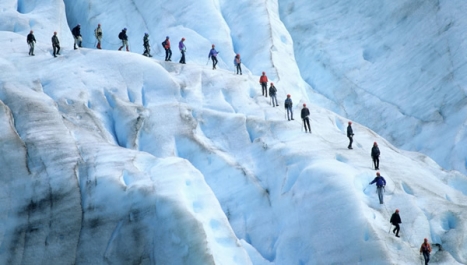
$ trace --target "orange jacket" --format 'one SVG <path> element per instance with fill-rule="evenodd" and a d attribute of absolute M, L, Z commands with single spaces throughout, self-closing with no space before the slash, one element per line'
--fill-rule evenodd
<path fill-rule="evenodd" d="M 262 75 L 260 78 L 259 82 L 262 83 L 267 83 L 268 81 L 268 79 L 266 75 Z"/>
<path fill-rule="evenodd" d="M 425 246 L 425 242 L 423 243 L 422 244 L 420 249 L 420 253 L 425 252 L 431 253 L 431 245 L 428 243 L 427 242 Z"/>
<path fill-rule="evenodd" d="M 165 49 L 169 49 L 170 47 L 170 40 L 168 39 L 166 39 L 165 44 Z"/>

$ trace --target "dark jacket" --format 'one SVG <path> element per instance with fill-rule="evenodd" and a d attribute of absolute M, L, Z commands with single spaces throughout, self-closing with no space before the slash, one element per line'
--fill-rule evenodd
<path fill-rule="evenodd" d="M 273 84 L 271 87 L 270 85 L 269 92 L 270 96 L 275 96 L 277 91 L 277 90 Z"/>
<path fill-rule="evenodd" d="M 149 36 L 148 35 L 144 35 L 143 42 L 144 42 L 143 45 L 145 46 L 149 46 Z"/>
<path fill-rule="evenodd" d="M 395 225 L 401 223 L 401 219 L 398 213 L 396 212 L 392 214 L 390 221 L 391 224 Z"/>
<path fill-rule="evenodd" d="M 51 41 L 52 39 L 52 45 L 55 46 L 59 46 L 59 40 L 57 36 L 55 35 L 53 35 Z"/>
<path fill-rule="evenodd" d="M 31 33 L 30 32 L 27 36 L 27 43 L 34 42 L 36 42 L 36 40 L 33 34 Z"/>
<path fill-rule="evenodd" d="M 128 36 L 127 38 L 126 31 L 124 30 L 122 30 L 119 35 L 118 37 L 122 40 L 128 40 Z"/>
<path fill-rule="evenodd" d="M 380 151 L 377 145 L 376 145 L 372 147 L 371 154 L 372 157 L 379 157 L 380 155 Z"/>
<path fill-rule="evenodd" d="M 308 118 L 308 117 L 310 114 L 310 112 L 308 108 L 307 107 L 303 107 L 305 108 L 302 108 L 301 113 L 301 118 L 303 119 Z"/>
<path fill-rule="evenodd" d="M 81 36 L 80 31 L 80 26 L 77 26 L 73 28 L 72 31 L 72 35 L 76 38 L 80 36 Z"/>
<path fill-rule="evenodd" d="M 292 108 L 293 104 L 292 100 L 291 98 L 287 98 L 285 101 L 284 106 L 287 110 L 287 108 Z"/>
<path fill-rule="evenodd" d="M 353 130 L 350 124 L 349 124 L 347 128 L 347 137 L 350 137 L 354 135 L 353 132 Z"/>
<path fill-rule="evenodd" d="M 382 187 L 386 185 L 386 183 L 385 179 L 381 176 L 377 176 L 371 183 L 370 181 L 370 185 L 376 182 L 377 187 Z"/>

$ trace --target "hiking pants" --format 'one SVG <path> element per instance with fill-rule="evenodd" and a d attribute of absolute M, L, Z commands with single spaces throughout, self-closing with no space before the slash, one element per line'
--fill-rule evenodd
<path fill-rule="evenodd" d="M 179 62 L 180 63 L 185 64 L 186 63 L 185 58 L 185 52 L 186 51 L 182 50 L 181 51 L 182 56 Z"/>
<path fill-rule="evenodd" d="M 165 61 L 167 61 L 171 60 L 172 52 L 170 48 L 166 48 L 168 49 L 165 49 L 166 54 L 165 59 Z"/>
<path fill-rule="evenodd" d="M 217 58 L 215 57 L 217 56 L 211 56 L 211 57 L 213 64 L 213 69 L 215 69 L 218 62 Z"/>
<path fill-rule="evenodd" d="M 378 156 L 374 156 L 372 157 L 373 159 L 375 169 L 379 169 L 379 158 Z"/>
<path fill-rule="evenodd" d="M 271 100 L 273 107 L 275 106 L 279 106 L 277 100 L 277 98 L 275 94 L 273 95 L 270 94 Z"/>
<path fill-rule="evenodd" d="M 380 203 L 381 204 L 385 203 L 383 201 L 384 191 L 384 187 L 380 186 L 381 187 L 377 187 L 377 191 Z"/>
<path fill-rule="evenodd" d="M 53 45 L 53 54 L 55 58 L 56 54 L 59 54 L 60 50 L 60 46 L 58 45 Z"/>
<path fill-rule="evenodd" d="M 400 225 L 397 223 L 392 224 L 396 227 L 393 229 L 393 233 L 397 234 L 395 235 L 398 236 L 400 229 Z"/>
<path fill-rule="evenodd" d="M 428 265 L 428 263 L 430 260 L 430 254 L 429 252 L 425 252 L 424 250 L 423 254 L 425 261 L 425 265 Z"/>
<path fill-rule="evenodd" d="M 30 41 L 32 42 L 28 42 L 29 47 L 30 47 L 29 51 L 29 55 L 34 55 L 34 41 Z"/>
<path fill-rule="evenodd" d="M 287 108 L 287 116 L 288 120 L 294 119 L 293 118 L 293 112 L 291 107 L 287 107 L 286 110 Z M 289 111 L 290 113 L 290 118 L 289 115 Z"/>
<path fill-rule="evenodd" d="M 267 97 L 267 84 L 266 82 L 262 82 L 261 84 L 262 88 L 262 95 Z"/>
<path fill-rule="evenodd" d="M 353 136 L 348 136 L 349 139 L 349 143 L 348 148 L 352 148 L 353 138 Z"/>
<path fill-rule="evenodd" d="M 307 118 L 306 116 L 303 120 L 304 125 L 305 129 L 305 132 L 307 132 L 307 124 L 308 126 L 308 131 L 311 132 L 310 124 L 308 116 Z"/>

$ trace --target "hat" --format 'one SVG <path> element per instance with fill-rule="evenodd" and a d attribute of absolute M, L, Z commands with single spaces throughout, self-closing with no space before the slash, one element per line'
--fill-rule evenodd
<path fill-rule="evenodd" d="M 150 34 L 146 33 L 144 34 L 147 36 Z"/>
<path fill-rule="evenodd" d="M 98 26 L 101 26 L 101 24 L 98 24 Z"/>
<path fill-rule="evenodd" d="M 124 28 L 123 31 L 126 31 L 127 29 L 128 28 Z"/>
<path fill-rule="evenodd" d="M 79 27 L 80 27 L 80 24 L 76 25 Z"/>
<path fill-rule="evenodd" d="M 399 212 L 399 210 L 397 209 L 394 211 Z"/>
<path fill-rule="evenodd" d="M 212 47 L 215 47 L 214 43 L 213 45 L 212 43 Z"/>
<path fill-rule="evenodd" d="M 169 37 L 170 36 L 166 36 L 167 40 Z"/>
<path fill-rule="evenodd" d="M 287 93 L 287 97 L 290 97 L 292 95 L 288 94 Z"/>
<path fill-rule="evenodd" d="M 348 124 L 352 124 L 352 122 L 350 121 L 348 121 Z"/>
<path fill-rule="evenodd" d="M 30 33 L 33 33 L 33 30 L 30 30 Z"/>
<path fill-rule="evenodd" d="M 424 238 L 424 241 L 428 241 L 428 239 L 426 238 Z"/>
<path fill-rule="evenodd" d="M 375 174 L 379 176 L 381 174 L 379 172 L 375 172 L 377 173 Z"/>
<path fill-rule="evenodd" d="M 304 108 L 306 105 L 304 102 L 303 104 Z"/>
<path fill-rule="evenodd" d="M 184 38 L 180 39 L 183 41 L 186 39 Z"/>
<path fill-rule="evenodd" d="M 55 31 L 54 34 L 55 35 L 58 33 Z"/>
<path fill-rule="evenodd" d="M 264 75 L 265 73 L 263 70 L 262 74 Z"/>
<path fill-rule="evenodd" d="M 274 85 L 274 83 L 272 82 L 269 84 Z"/>

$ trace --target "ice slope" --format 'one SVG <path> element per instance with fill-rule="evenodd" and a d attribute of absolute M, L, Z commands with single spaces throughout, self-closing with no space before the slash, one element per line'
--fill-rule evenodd
<path fill-rule="evenodd" d="M 467 5 L 464 1 L 409 1 L 405 0 L 387 1 L 324 1 L 280 0 L 280 17 L 294 41 L 294 50 L 299 68 L 304 80 L 316 90 L 334 103 L 332 110 L 363 123 L 403 149 L 424 152 L 445 168 L 459 170 L 466 173 L 467 156 L 465 127 L 466 121 L 466 69 L 467 46 L 465 31 L 466 26 L 465 13 Z"/>
<path fill-rule="evenodd" d="M 52 58 L 48 44 L 39 42 L 36 58 L 26 56 L 25 34 L 0 31 L 1 66 L 1 114 L 2 184 L 1 197 L 0 258 L 3 263 L 22 264 L 37 263 L 188 264 L 406 264 L 419 263 L 418 246 L 424 236 L 443 246 L 444 252 L 436 249 L 432 259 L 440 264 L 466 263 L 466 245 L 465 230 L 467 181 L 465 176 L 457 172 L 443 170 L 425 155 L 401 151 L 362 125 L 355 124 L 355 150 L 346 149 L 345 125 L 348 120 L 311 103 L 313 135 L 301 133 L 299 122 L 285 122 L 282 108 L 272 108 L 260 94 L 257 75 L 236 76 L 227 70 L 214 71 L 202 64 L 191 62 L 184 66 L 150 59 L 132 53 L 85 49 L 74 51 L 67 45 L 59 58 Z M 388 181 L 385 207 L 377 203 L 374 187 L 366 187 L 375 175 L 370 166 L 369 151 L 372 141 L 379 141 L 382 152 L 381 173 Z M 395 208 L 400 208 L 403 222 L 402 238 L 397 240 L 387 233 L 389 216 Z M 281 89 L 279 95 L 282 102 L 290 82 L 272 78 Z M 293 93 L 297 118 L 303 98 Z"/>

